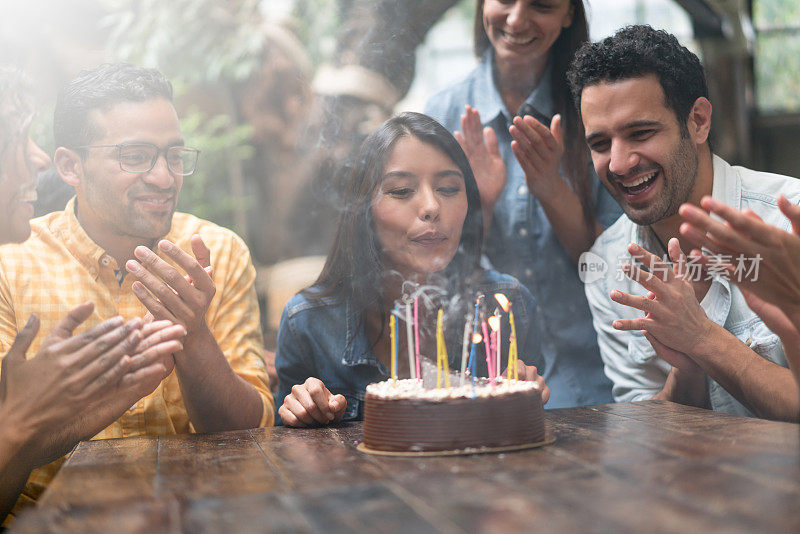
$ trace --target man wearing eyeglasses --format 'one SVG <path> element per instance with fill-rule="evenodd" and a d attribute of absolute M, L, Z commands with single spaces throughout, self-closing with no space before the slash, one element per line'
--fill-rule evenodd
<path fill-rule="evenodd" d="M 43 331 L 51 331 L 56 321 L 77 305 L 90 299 L 95 302 L 94 316 L 84 324 L 89 327 L 113 316 L 131 317 L 145 315 L 182 324 L 187 332 L 183 351 L 173 354 L 174 370 L 153 393 L 140 400 L 95 438 L 106 438 L 244 429 L 272 424 L 274 406 L 262 357 L 263 349 L 254 284 L 255 271 L 245 244 L 233 232 L 192 216 L 175 211 L 183 180 L 194 172 L 200 151 L 185 146 L 173 102 L 171 84 L 157 71 L 124 64 L 107 64 L 82 73 L 60 93 L 55 109 L 54 134 L 57 147 L 53 160 L 61 178 L 77 192 L 64 210 L 32 221 L 32 237 L 25 243 L 4 248 L 0 261 L 0 355 L 6 351 L 31 312 L 39 312 Z M 35 499 L 60 465 L 56 462 L 33 472 L 25 492 Z"/>

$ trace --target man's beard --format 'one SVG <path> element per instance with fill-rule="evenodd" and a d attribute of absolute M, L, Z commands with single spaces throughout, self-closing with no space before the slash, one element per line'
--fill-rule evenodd
<path fill-rule="evenodd" d="M 620 201 L 620 192 L 615 187 L 614 194 L 630 220 L 640 226 L 649 226 L 677 214 L 681 205 L 689 200 L 695 183 L 699 164 L 699 157 L 690 138 L 681 136 L 678 146 L 669 156 L 666 168 L 658 166 L 660 177 L 663 182 L 663 189 L 661 193 L 645 211 L 632 209 L 624 200 Z"/>
<path fill-rule="evenodd" d="M 124 197 L 116 197 L 107 190 L 97 187 L 91 179 L 87 181 L 87 199 L 96 213 L 102 213 L 105 221 L 117 235 L 144 239 L 157 239 L 166 235 L 171 227 L 172 216 L 175 210 L 175 201 L 167 212 L 162 217 L 154 213 L 147 213 L 137 209 L 134 198 L 143 194 L 169 194 L 177 199 L 177 190 L 173 187 L 166 191 L 160 189 L 156 190 L 146 184 L 126 191 Z"/>

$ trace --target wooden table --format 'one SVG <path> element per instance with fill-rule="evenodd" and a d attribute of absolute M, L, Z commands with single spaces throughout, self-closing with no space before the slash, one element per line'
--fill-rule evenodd
<path fill-rule="evenodd" d="M 77 447 L 36 509 L 21 517 L 12 532 L 264 532 L 606 532 L 705 532 L 800 532 L 800 426 L 724 415 L 665 402 L 652 401 L 548 411 L 547 419 L 557 443 L 546 447 L 514 453 L 416 459 L 370 456 L 354 449 L 361 437 L 361 423 L 328 428 L 297 430 L 280 428 L 212 434 L 83 442 Z"/>

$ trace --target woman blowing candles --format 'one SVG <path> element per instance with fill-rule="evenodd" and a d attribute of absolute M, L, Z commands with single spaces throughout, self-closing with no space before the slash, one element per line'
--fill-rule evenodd
<path fill-rule="evenodd" d="M 474 28 L 474 46 L 481 63 L 464 80 L 431 97 L 425 112 L 456 133 L 477 178 L 487 228 L 486 253 L 495 268 L 515 276 L 538 298 L 547 383 L 553 388 L 552 407 L 611 402 L 611 384 L 605 376 L 590 315 L 576 263 L 583 252 L 589 249 L 598 233 L 617 219 L 622 211 L 593 173 L 581 123 L 570 97 L 565 73 L 577 48 L 589 38 L 583 1 L 579 0 L 478 0 Z"/>
<path fill-rule="evenodd" d="M 150 393 L 171 370 L 171 353 L 181 349 L 180 338 L 186 333 L 182 327 L 163 321 L 143 325 L 139 318 L 124 324 L 121 318 L 111 319 L 73 336 L 73 332 L 91 316 L 93 303 L 86 303 L 70 311 L 49 335 L 36 355 L 26 361 L 26 352 L 37 334 L 40 323 L 35 315 L 30 317 L 10 348 L 0 345 L 0 481 L 0 521 L 6 518 L 33 469 L 63 455 L 79 441 L 91 437 L 111 423 L 142 397 Z M 27 135 L 32 112 L 23 95 L 28 93 L 13 72 L 0 68 L 0 244 L 24 242 L 32 232 L 29 224 L 36 193 L 36 182 L 31 173 L 49 168 L 49 158 Z M 5 282 L 0 279 L 0 295 Z M 1 329 L 16 325 L 0 325 Z"/>
<path fill-rule="evenodd" d="M 278 399 L 285 399 L 278 413 L 285 425 L 306 426 L 362 417 L 361 400 L 368 384 L 389 378 L 390 352 L 389 315 L 411 283 L 445 290 L 450 300 L 446 336 L 452 339 L 448 352 L 452 357 L 460 353 L 465 317 L 470 315 L 476 294 L 504 293 L 513 302 L 520 358 L 532 366 L 519 363 L 520 377 L 540 381 L 545 401 L 550 394 L 533 365 L 541 365 L 538 337 L 535 327 L 535 303 L 530 293 L 510 276 L 480 269 L 479 263 L 483 231 L 478 189 L 466 157 L 453 136 L 429 117 L 415 113 L 403 113 L 387 121 L 365 140 L 342 195 L 344 203 L 333 245 L 321 274 L 313 286 L 293 297 L 284 310 L 279 330 L 276 366 L 279 378 Z M 419 329 L 421 353 L 432 358 L 436 352 L 433 328 Z M 433 326 L 436 322 L 436 311 L 420 307 L 419 324 Z M 399 378 L 411 376 L 407 358 L 397 358 Z M 407 354 L 406 336 L 400 334 L 397 354 Z M 453 357 L 449 367 L 457 365 Z"/>

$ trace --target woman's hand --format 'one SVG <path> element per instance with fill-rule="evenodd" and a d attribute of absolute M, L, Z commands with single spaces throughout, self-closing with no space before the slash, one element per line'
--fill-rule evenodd
<path fill-rule="evenodd" d="M 293 386 L 290 394 L 285 397 L 283 405 L 279 409 L 278 413 L 285 425 L 295 427 L 302 427 L 327 424 L 341 421 L 346 407 L 346 398 L 342 395 L 333 395 L 319 378 L 310 377 L 302 384 L 298 384 Z"/>
<path fill-rule="evenodd" d="M 549 401 L 550 393 L 550 389 L 546 384 L 544 378 L 538 374 L 537 367 L 527 365 L 518 359 L 516 363 L 517 372 L 519 380 L 530 381 L 535 383 L 534 387 L 541 390 L 543 404 L 545 404 Z M 508 376 L 508 368 L 503 372 L 503 376 Z"/>
<path fill-rule="evenodd" d="M 559 172 L 559 165 L 564 150 L 561 129 L 561 116 L 557 114 L 553 118 L 549 129 L 530 115 L 523 117 L 518 116 L 513 119 L 513 124 L 509 129 L 510 133 L 514 139 L 511 144 L 512 150 L 524 172 L 529 191 L 542 201 L 551 200 L 560 194 L 564 187 L 565 183 Z"/>
<path fill-rule="evenodd" d="M 461 131 L 457 131 L 453 134 L 465 153 L 472 169 L 478 186 L 482 206 L 491 214 L 506 184 L 506 167 L 499 150 L 496 134 L 491 127 L 483 128 L 478 110 L 467 105 L 464 113 L 461 117 Z"/>

